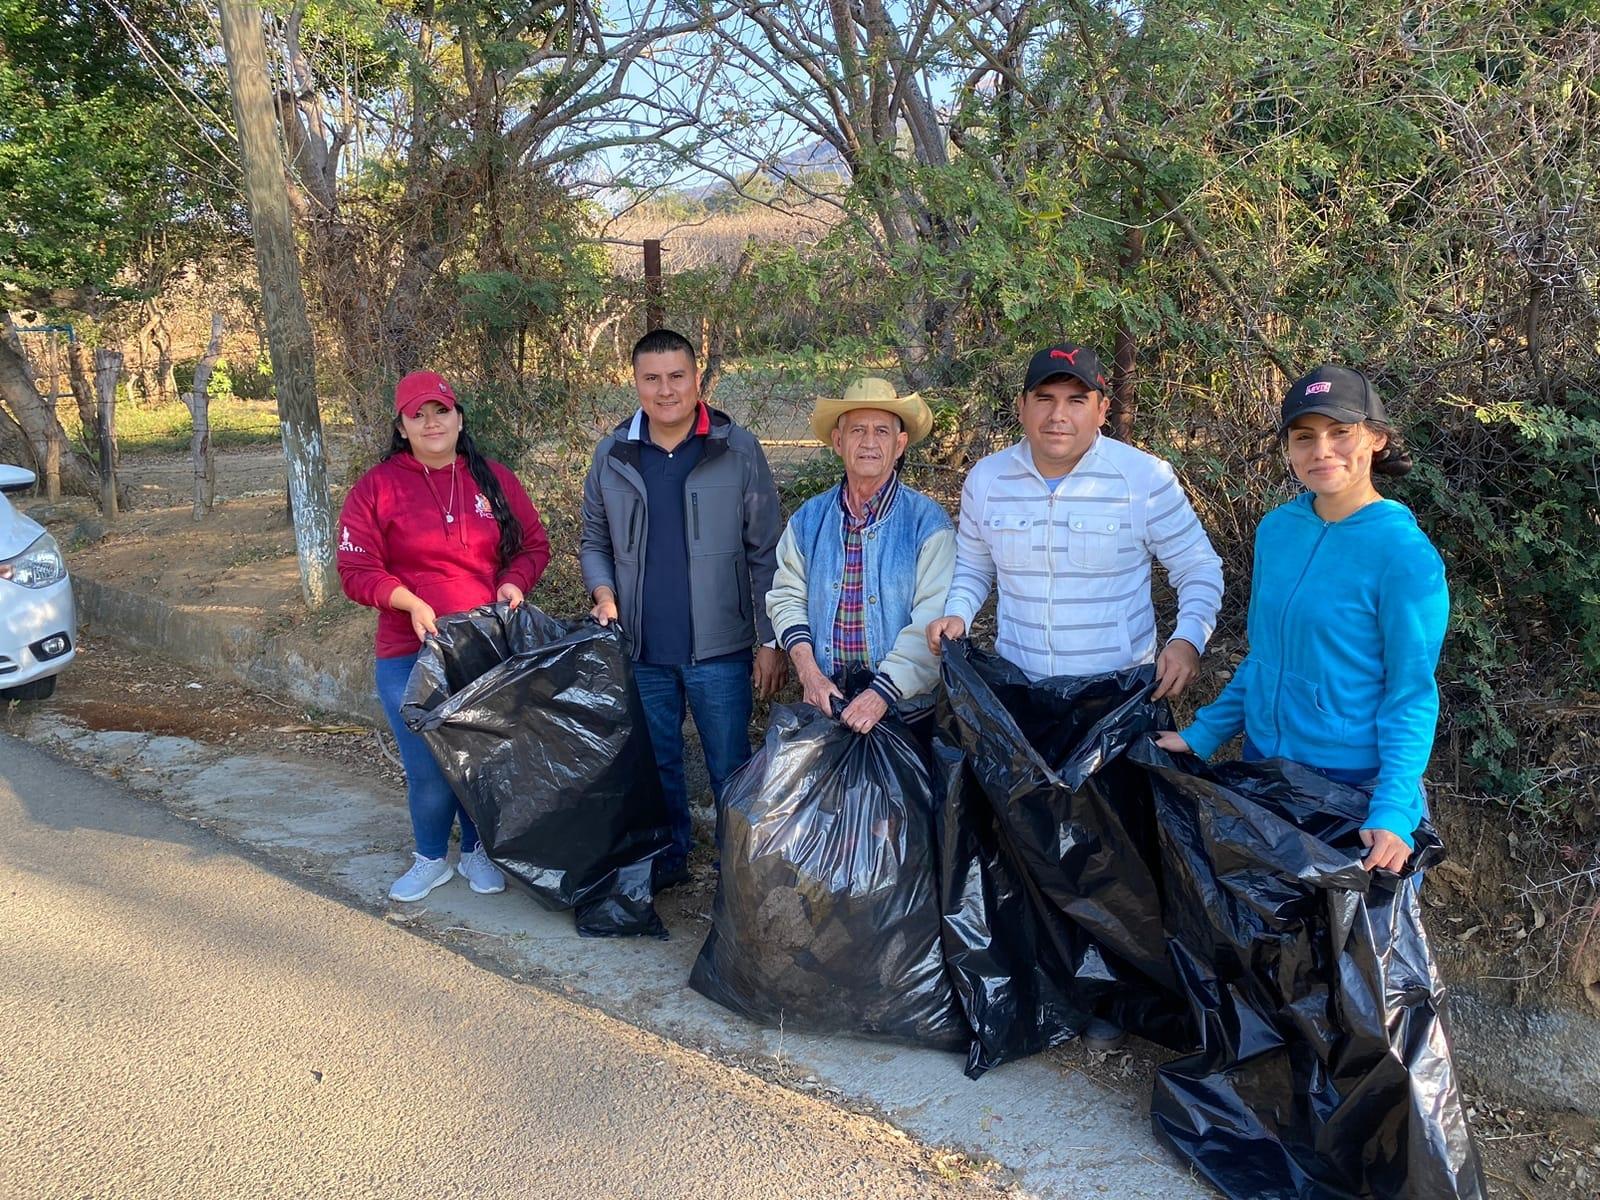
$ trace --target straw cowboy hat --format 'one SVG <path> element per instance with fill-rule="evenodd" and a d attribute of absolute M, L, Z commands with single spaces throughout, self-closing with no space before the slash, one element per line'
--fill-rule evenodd
<path fill-rule="evenodd" d="M 933 417 L 927 405 L 917 393 L 898 397 L 892 383 L 880 377 L 866 376 L 854 379 L 847 385 L 841 398 L 818 397 L 811 417 L 811 426 L 815 437 L 825 445 L 831 445 L 831 435 L 841 415 L 857 409 L 870 409 L 888 412 L 898 416 L 908 436 L 908 446 L 916 444 L 928 436 L 933 424 Z"/>

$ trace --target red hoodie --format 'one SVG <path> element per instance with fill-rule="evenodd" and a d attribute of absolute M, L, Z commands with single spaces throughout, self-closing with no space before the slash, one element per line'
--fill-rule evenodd
<path fill-rule="evenodd" d="M 523 530 L 522 549 L 503 570 L 498 565 L 499 524 L 461 456 L 455 461 L 455 503 L 451 506 L 452 468 L 428 470 L 409 453 L 399 453 L 366 472 L 348 493 L 340 516 L 337 566 L 346 595 L 356 602 L 380 610 L 376 638 L 376 657 L 401 657 L 421 650 L 408 614 L 387 607 L 394 590 L 405 585 L 442 616 L 493 602 L 500 585 L 509 582 L 529 592 L 541 576 L 550 558 L 549 540 L 536 510 L 516 475 L 496 461 L 489 464 Z M 452 510 L 455 521 L 446 521 L 446 509 Z"/>

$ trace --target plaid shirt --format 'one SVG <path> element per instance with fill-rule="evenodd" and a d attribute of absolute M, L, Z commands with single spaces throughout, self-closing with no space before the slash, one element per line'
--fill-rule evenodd
<path fill-rule="evenodd" d="M 859 517 L 850 510 L 847 483 L 840 483 L 839 501 L 842 512 L 844 543 L 844 562 L 839 604 L 835 617 L 832 635 L 833 660 L 836 669 L 851 667 L 871 668 L 866 639 L 866 616 L 863 596 L 864 554 L 862 533 L 891 504 L 898 481 L 898 474 L 891 474 L 890 478 L 866 504 Z"/>

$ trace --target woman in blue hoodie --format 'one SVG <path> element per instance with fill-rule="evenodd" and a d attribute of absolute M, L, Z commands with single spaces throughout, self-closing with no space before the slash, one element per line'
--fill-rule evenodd
<path fill-rule="evenodd" d="M 1371 803 L 1362 835 L 1367 869 L 1401 870 L 1424 812 L 1423 776 L 1431 753 L 1440 702 L 1434 675 L 1447 624 L 1448 598 L 1442 561 L 1406 506 L 1380 496 L 1373 475 L 1403 476 L 1412 467 L 1368 378 L 1358 371 L 1326 364 L 1293 384 L 1283 401 L 1280 431 L 1290 466 L 1307 491 L 1267 514 L 1257 530 L 1248 619 L 1249 654 L 1216 700 L 1200 710 L 1187 729 L 1157 737 L 1163 749 L 1208 757 L 1239 732 L 1245 733 L 1243 758 L 1283 757 L 1314 768 L 1334 779 L 1371 789 Z"/>

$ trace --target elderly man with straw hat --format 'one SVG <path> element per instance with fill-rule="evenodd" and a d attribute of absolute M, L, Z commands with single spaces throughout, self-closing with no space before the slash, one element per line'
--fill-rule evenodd
<path fill-rule="evenodd" d="M 792 660 L 807 702 L 827 712 L 847 676 L 871 680 L 844 708 L 841 720 L 860 734 L 872 729 L 895 700 L 931 690 L 939 675 L 926 639 L 926 624 L 942 614 L 955 559 L 954 526 L 942 506 L 899 481 L 898 470 L 903 453 L 930 433 L 933 415 L 917 393 L 899 397 L 889 380 L 870 376 L 852 380 L 840 398 L 818 398 L 811 419 L 813 434 L 842 458 L 845 475 L 839 486 L 805 502 L 792 516 L 778 544 L 778 566 L 766 603 L 772 626 Z"/>

